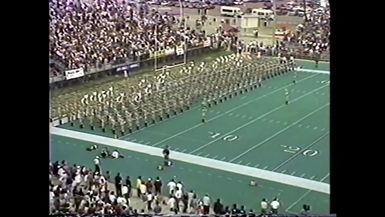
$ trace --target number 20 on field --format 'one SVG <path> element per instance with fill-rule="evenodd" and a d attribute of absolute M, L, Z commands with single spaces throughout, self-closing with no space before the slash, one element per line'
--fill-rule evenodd
<path fill-rule="evenodd" d="M 281 145 L 281 147 L 286 148 L 282 151 L 294 154 L 299 153 L 297 152 L 302 151 L 302 153 L 304 156 L 308 156 L 311 157 L 316 156 L 319 152 L 316 150 L 309 149 L 301 150 L 301 148 L 296 146 L 291 146 Z"/>

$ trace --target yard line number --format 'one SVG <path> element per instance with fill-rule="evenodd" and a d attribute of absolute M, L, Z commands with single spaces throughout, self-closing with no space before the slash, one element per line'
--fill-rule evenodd
<path fill-rule="evenodd" d="M 282 151 L 290 153 L 295 154 L 299 152 L 302 152 L 303 155 L 306 156 L 312 157 L 317 155 L 319 152 L 319 151 L 311 149 L 302 149 L 299 147 L 295 146 L 291 146 L 281 145 L 281 147 L 286 148 Z"/>
<path fill-rule="evenodd" d="M 228 141 L 231 142 L 237 140 L 239 137 L 235 135 L 229 134 L 222 138 L 224 141 Z M 208 132 L 209 133 L 211 138 L 215 139 L 221 136 L 223 134 L 216 132 L 210 132 L 212 131 Z"/>

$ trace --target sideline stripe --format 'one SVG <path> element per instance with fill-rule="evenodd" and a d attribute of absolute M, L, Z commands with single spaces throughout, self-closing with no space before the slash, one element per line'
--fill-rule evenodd
<path fill-rule="evenodd" d="M 225 162 L 179 152 L 173 152 L 172 154 L 174 160 L 181 161 L 193 164 L 239 174 L 263 179 L 271 181 L 303 188 L 323 193 L 330 194 L 330 185 L 326 183 L 316 181 L 308 179 L 296 177 L 285 174 L 269 171 L 259 169 L 242 165 Z M 116 139 L 74 131 L 54 127 L 50 127 L 50 133 L 52 134 L 71 138 L 109 146 L 142 153 L 158 157 L 162 157 L 162 149 L 154 147 Z"/>

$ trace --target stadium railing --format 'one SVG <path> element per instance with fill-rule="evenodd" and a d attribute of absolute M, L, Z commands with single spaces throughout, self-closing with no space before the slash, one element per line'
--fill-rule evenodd
<path fill-rule="evenodd" d="M 135 61 L 129 60 L 123 63 L 114 65 L 107 64 L 100 68 L 96 69 L 91 69 L 84 72 L 84 75 L 77 78 L 67 80 L 65 74 L 59 75 L 54 77 L 50 77 L 50 80 L 49 80 L 51 88 L 66 86 L 76 83 L 86 82 L 97 78 L 111 75 L 122 74 L 124 70 L 128 70 L 128 75 L 132 75 L 144 70 L 154 68 L 154 58 L 146 58 L 146 59 Z M 170 55 L 159 55 L 157 58 L 157 68 L 161 68 L 165 65 L 171 65 L 174 63 L 180 63 L 184 59 L 184 54 L 179 55 L 175 54 Z M 196 47 L 187 50 L 187 57 L 195 57 L 199 56 L 204 53 L 213 53 L 217 52 L 221 50 L 221 48 L 215 47 Z"/>
<path fill-rule="evenodd" d="M 140 60 L 135 61 L 129 60 L 123 63 L 113 65 L 107 64 L 99 68 L 94 68 L 84 72 L 84 75 L 78 77 L 73 79 L 67 79 L 65 74 L 63 74 L 52 77 L 49 78 L 50 87 L 53 89 L 68 86 L 75 84 L 84 83 L 90 80 L 94 80 L 98 78 L 114 75 L 122 75 L 124 70 L 127 70 L 129 76 L 136 74 L 142 71 L 153 69 L 155 64 L 154 58 L 147 57 L 147 58 Z M 199 56 L 204 53 L 214 53 L 226 49 L 223 47 L 219 47 L 215 44 L 211 46 L 190 48 L 187 52 L 187 57 L 195 57 Z M 157 57 L 157 63 L 159 69 L 165 65 L 171 65 L 174 63 L 179 63 L 183 61 L 184 55 L 171 54 L 173 55 L 162 55 Z M 297 59 L 308 59 L 313 60 L 313 57 L 299 50 L 296 50 L 295 55 Z M 320 61 L 329 61 L 329 52 L 321 55 Z M 264 55 L 269 56 L 273 55 L 269 49 L 268 51 L 264 52 Z"/>

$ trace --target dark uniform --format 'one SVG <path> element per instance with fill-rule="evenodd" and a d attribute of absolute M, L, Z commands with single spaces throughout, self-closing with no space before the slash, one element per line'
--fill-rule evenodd
<path fill-rule="evenodd" d="M 164 158 L 164 165 L 166 166 L 170 166 L 171 162 L 169 158 L 170 151 L 169 150 L 167 146 L 163 151 L 162 154 L 163 152 Z"/>

